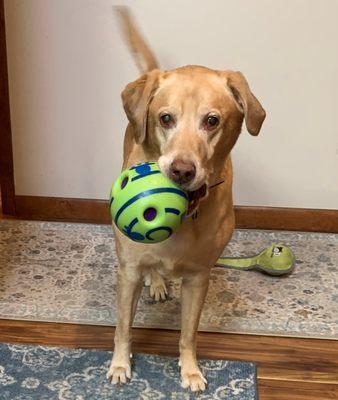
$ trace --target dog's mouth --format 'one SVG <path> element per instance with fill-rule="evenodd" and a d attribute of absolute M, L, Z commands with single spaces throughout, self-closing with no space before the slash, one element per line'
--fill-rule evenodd
<path fill-rule="evenodd" d="M 189 200 L 188 206 L 187 215 L 189 215 L 198 207 L 199 203 L 207 194 L 207 185 L 203 184 L 201 187 L 196 190 L 192 191 L 188 191 L 188 202 Z"/>

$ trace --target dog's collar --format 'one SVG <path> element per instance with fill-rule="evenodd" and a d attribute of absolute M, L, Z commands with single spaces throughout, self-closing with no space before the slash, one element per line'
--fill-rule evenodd
<path fill-rule="evenodd" d="M 218 182 L 217 183 L 210 186 L 209 185 L 209 189 L 211 189 L 225 182 L 224 180 Z"/>

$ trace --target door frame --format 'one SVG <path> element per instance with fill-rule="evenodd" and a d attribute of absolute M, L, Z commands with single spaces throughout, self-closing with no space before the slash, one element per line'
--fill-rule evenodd
<path fill-rule="evenodd" d="M 12 136 L 11 128 L 9 92 L 8 73 L 7 59 L 6 36 L 5 17 L 4 0 L 0 0 L 0 178 L 1 200 L 2 210 L 3 214 L 12 215 L 16 215 L 15 198 L 14 168 L 13 159 Z"/>

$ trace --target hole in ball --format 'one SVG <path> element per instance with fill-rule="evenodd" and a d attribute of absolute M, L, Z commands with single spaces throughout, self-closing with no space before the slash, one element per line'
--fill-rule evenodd
<path fill-rule="evenodd" d="M 129 179 L 127 178 L 129 177 L 126 177 L 122 180 L 121 185 L 121 189 L 124 189 L 127 184 Z"/>
<path fill-rule="evenodd" d="M 157 214 L 157 212 L 155 208 L 147 208 L 144 212 L 143 216 L 146 221 L 151 221 L 155 219 Z"/>

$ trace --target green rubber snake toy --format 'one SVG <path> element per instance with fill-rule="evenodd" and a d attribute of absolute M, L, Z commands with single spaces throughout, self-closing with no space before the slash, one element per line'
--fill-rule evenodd
<path fill-rule="evenodd" d="M 156 162 L 144 162 L 123 171 L 112 187 L 110 194 L 110 210 L 113 221 L 121 232 L 134 241 L 148 244 L 161 242 L 169 238 L 181 225 L 186 215 L 188 204 L 188 196 L 186 192 L 176 185 L 162 173 Z M 290 273 L 294 267 L 294 257 L 292 251 L 286 246 L 279 244 L 274 244 L 256 256 L 243 258 L 230 258 L 222 257 L 217 261 L 216 266 L 241 270 L 258 270 L 276 276 Z"/>
<path fill-rule="evenodd" d="M 233 258 L 229 257 L 222 257 L 216 262 L 216 266 L 240 270 L 256 270 L 264 272 L 270 275 L 277 276 L 289 274 L 293 271 L 295 263 L 294 256 L 290 248 L 278 243 L 270 246 L 255 256 L 249 257 L 237 257 Z"/>

